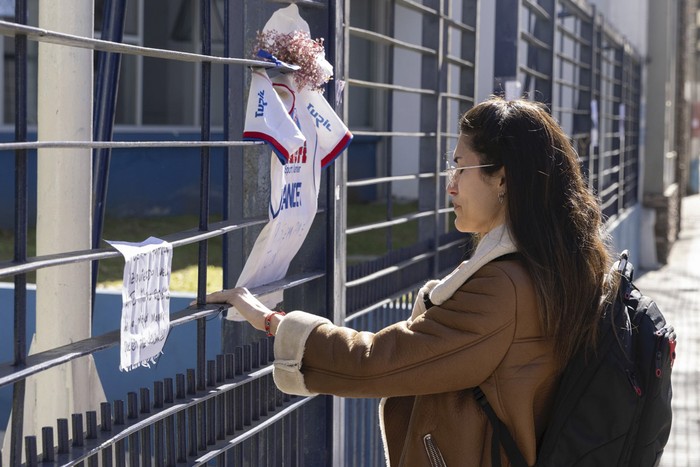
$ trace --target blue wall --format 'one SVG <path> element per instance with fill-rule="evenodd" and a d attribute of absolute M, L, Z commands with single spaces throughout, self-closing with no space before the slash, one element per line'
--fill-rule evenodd
<path fill-rule="evenodd" d="M 159 358 L 156 366 L 149 368 L 139 368 L 129 372 L 119 372 L 119 350 L 117 346 L 98 352 L 93 357 L 108 401 L 119 399 L 125 400 L 128 391 L 137 391 L 141 387 L 147 387 L 152 390 L 153 382 L 168 377 L 174 377 L 177 372 L 183 372 L 187 368 L 196 368 L 196 362 L 196 323 L 192 322 L 172 328 L 164 347 L 164 353 Z M 93 337 L 118 329 L 121 313 L 121 290 L 97 290 L 95 302 L 95 313 L 93 321 Z M 3 323 L 0 327 L 0 362 L 9 362 L 13 360 L 13 304 L 14 291 L 11 284 L 0 283 L 0 308 L 4 316 Z M 221 350 L 221 317 L 210 319 L 207 323 L 207 359 L 213 359 Z M 0 432 L 6 428 L 12 404 L 12 386 L 0 387 Z M 29 285 L 27 296 L 27 342 L 29 346 L 35 330 L 35 288 Z M 172 294 L 170 306 L 171 313 L 184 309 L 194 299 L 194 295 L 184 294 Z"/>
<path fill-rule="evenodd" d="M 200 148 L 139 148 L 135 149 L 113 149 L 108 184 L 107 217 L 140 217 L 174 215 L 198 214 L 200 178 Z M 14 220 L 14 201 L 15 159 L 13 151 L 2 151 L 0 155 L 0 228 L 12 229 Z M 225 148 L 211 148 L 210 193 L 210 208 L 213 213 L 220 213 L 222 209 L 224 178 L 225 174 L 223 169 Z M 191 141 L 200 139 L 200 134 L 195 132 L 156 131 L 150 132 L 115 132 L 114 141 Z M 36 151 L 28 151 L 28 187 L 30 224 L 34 226 L 36 217 L 36 176 L 37 170 Z M 13 141 L 13 134 L 0 133 L 0 142 Z M 223 135 L 213 134 L 211 139 L 221 139 Z M 36 134 L 29 134 L 28 140 L 36 140 Z"/>

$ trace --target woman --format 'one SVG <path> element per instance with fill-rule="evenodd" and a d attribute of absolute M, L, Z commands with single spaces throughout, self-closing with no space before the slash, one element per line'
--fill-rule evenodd
<path fill-rule="evenodd" d="M 601 213 L 582 177 L 576 155 L 566 135 L 541 105 L 530 101 L 493 98 L 472 108 L 460 119 L 460 136 L 454 154 L 454 167 L 449 170 L 447 190 L 454 206 L 456 229 L 478 234 L 479 242 L 471 258 L 440 281 L 430 281 L 421 289 L 410 319 L 371 334 L 337 326 L 316 315 L 294 310 L 285 316 L 271 312 L 243 288 L 209 294 L 207 303 L 230 303 L 255 327 L 276 335 L 274 379 L 281 391 L 302 395 L 322 393 L 350 397 L 384 397 L 380 406 L 383 439 L 388 466 L 460 465 L 491 466 L 491 426 L 470 388 L 480 386 L 500 420 L 505 422 L 529 466 L 535 463 L 537 444 L 547 424 L 548 413 L 560 371 L 576 349 L 593 344 L 604 288 L 603 279 L 611 261 L 601 237 Z M 502 465 L 509 463 L 501 449 Z"/>

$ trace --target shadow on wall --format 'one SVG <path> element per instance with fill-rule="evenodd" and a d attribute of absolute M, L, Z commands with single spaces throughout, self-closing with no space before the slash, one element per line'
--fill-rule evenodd
<path fill-rule="evenodd" d="M 156 365 L 149 368 L 140 368 L 127 372 L 119 372 L 119 347 L 115 346 L 94 354 L 95 363 L 107 398 L 110 402 L 117 399 L 125 400 L 129 391 L 138 392 L 139 388 L 146 387 L 152 390 L 153 382 L 168 377 L 174 378 L 176 373 L 184 373 L 186 368 L 196 368 L 196 322 L 192 322 L 172 328 L 166 342 L 163 353 L 159 358 Z M 98 290 L 95 299 L 95 313 L 93 321 L 93 337 L 118 329 L 121 317 L 122 299 L 120 290 Z M 7 363 L 13 361 L 13 314 L 9 313 L 10 319 L 0 326 L 0 362 Z M 221 316 L 210 318 L 207 323 L 207 345 L 206 352 L 207 358 L 213 359 L 217 353 L 221 353 Z M 0 432 L 6 429 L 12 405 L 12 385 L 0 388 Z M 35 286 L 29 285 L 27 295 L 27 338 L 28 348 L 35 329 Z M 12 284 L 0 283 L 0 309 L 13 310 L 14 291 Z M 170 306 L 171 314 L 187 307 L 194 298 L 194 294 L 172 294 Z M 99 412 L 99 406 L 94 409 Z"/>

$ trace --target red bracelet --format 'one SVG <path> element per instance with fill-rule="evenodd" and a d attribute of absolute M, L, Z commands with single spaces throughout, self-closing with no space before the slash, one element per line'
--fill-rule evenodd
<path fill-rule="evenodd" d="M 272 336 L 274 335 L 270 332 L 271 324 L 271 320 L 274 315 L 278 315 L 283 316 L 285 315 L 285 312 L 281 311 L 273 311 L 265 316 L 264 323 L 265 331 L 267 334 L 267 336 Z"/>

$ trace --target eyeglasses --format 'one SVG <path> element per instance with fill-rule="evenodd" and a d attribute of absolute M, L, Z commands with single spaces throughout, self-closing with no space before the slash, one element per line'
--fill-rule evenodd
<path fill-rule="evenodd" d="M 484 165 L 465 166 L 459 167 L 453 166 L 449 166 L 444 172 L 447 178 L 447 186 L 450 186 L 456 183 L 458 174 L 463 170 L 469 169 L 491 167 L 496 165 L 494 164 L 482 164 Z"/>

